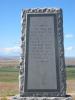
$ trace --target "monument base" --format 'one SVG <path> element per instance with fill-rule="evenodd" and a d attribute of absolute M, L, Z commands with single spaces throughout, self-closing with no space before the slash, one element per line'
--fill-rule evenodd
<path fill-rule="evenodd" d="M 10 100 L 72 100 L 72 97 L 70 95 L 66 95 L 66 97 L 25 97 L 15 96 Z"/>

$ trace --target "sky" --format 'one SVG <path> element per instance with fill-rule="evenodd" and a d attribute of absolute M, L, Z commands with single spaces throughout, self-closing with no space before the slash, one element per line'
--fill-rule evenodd
<path fill-rule="evenodd" d="M 51 8 L 55 7 L 58 8 L 62 8 L 63 10 L 63 19 L 64 35 L 64 43 L 65 57 L 75 57 L 75 0 L 0 0 L 0 56 L 20 56 L 20 45 L 21 29 L 21 13 L 22 9 L 33 8 L 42 8 L 47 7 Z"/>

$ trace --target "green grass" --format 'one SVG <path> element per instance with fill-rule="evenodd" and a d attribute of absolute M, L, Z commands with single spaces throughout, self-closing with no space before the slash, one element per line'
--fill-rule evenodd
<path fill-rule="evenodd" d="M 18 82 L 19 82 L 18 77 L 19 76 L 19 69 L 17 69 L 16 67 L 13 66 L 12 68 L 11 66 L 7 66 L 7 67 L 5 66 L 5 67 L 0 67 L 0 81 L 1 83 L 0 84 L 3 84 L 3 87 L 0 87 L 0 96 L 14 96 L 14 95 L 18 94 L 18 88 L 17 87 L 18 87 Z M 16 84 L 16 85 L 13 85 Z M 4 85 L 5 84 L 5 85 Z M 7 85 L 6 84 L 7 84 Z M 1 86 L 2 86 L 2 85 Z"/>
<path fill-rule="evenodd" d="M 18 69 L 17 68 L 13 66 L 14 67 L 7 66 L 9 67 L 0 67 L 0 72 L 18 72 Z"/>
<path fill-rule="evenodd" d="M 1 67 L 0 70 L 0 82 L 14 82 L 18 81 L 19 72 L 19 68 L 18 70 L 17 68 L 8 66 L 9 67 Z M 66 70 L 67 78 L 68 80 L 75 79 L 75 67 L 67 67 Z"/>
<path fill-rule="evenodd" d="M 70 80 L 75 80 L 75 67 L 67 67 L 66 70 L 67 79 Z"/>
<path fill-rule="evenodd" d="M 0 67 L 0 82 L 3 82 L 4 84 L 9 83 L 9 84 L 7 88 L 5 87 L 1 88 L 0 86 L 1 90 L 0 88 L 0 96 L 12 96 L 18 94 L 18 86 L 17 88 L 18 84 L 18 80 L 19 82 L 18 78 L 19 74 L 19 69 L 18 69 L 13 66 L 13 67 L 8 66 L 6 67 Z M 67 80 L 75 80 L 75 67 L 68 67 L 66 68 L 67 76 Z M 12 84 L 17 84 L 13 87 L 11 86 L 10 88 L 9 85 L 11 85 Z"/>
<path fill-rule="evenodd" d="M 14 82 L 18 81 L 19 70 L 17 68 L 13 67 L 1 67 L 0 70 L 0 82 Z"/>

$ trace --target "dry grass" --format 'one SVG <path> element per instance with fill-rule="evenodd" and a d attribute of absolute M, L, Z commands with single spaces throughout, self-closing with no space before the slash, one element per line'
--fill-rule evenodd
<path fill-rule="evenodd" d="M 73 97 L 73 100 L 75 100 L 75 80 L 68 80 L 67 83 L 67 93 Z"/>
<path fill-rule="evenodd" d="M 16 94 L 18 94 L 19 90 L 19 86 L 18 88 L 19 84 L 16 82 L 12 83 L 4 82 L 0 82 L 0 96 L 12 96 Z"/>

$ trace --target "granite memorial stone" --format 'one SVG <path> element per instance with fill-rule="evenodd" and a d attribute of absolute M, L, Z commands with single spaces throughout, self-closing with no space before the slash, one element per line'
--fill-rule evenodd
<path fill-rule="evenodd" d="M 48 8 L 44 9 L 33 9 L 23 10 L 22 17 L 22 35 L 21 39 L 22 41 L 21 50 L 22 50 L 20 66 L 20 79 L 19 83 L 20 91 L 20 97 L 60 97 L 62 98 L 56 99 L 48 99 L 51 100 L 72 100 L 70 99 L 63 99 L 62 97 L 66 98 L 66 79 L 65 70 L 64 53 L 63 36 L 63 20 L 62 9 Z M 40 100 L 39 98 L 38 100 Z"/>
<path fill-rule="evenodd" d="M 23 22 L 22 39 L 22 46 L 23 54 L 22 59 L 23 57 L 22 64 L 24 72 L 25 73 L 21 73 L 24 75 L 22 81 L 22 85 L 21 83 L 20 89 L 21 95 L 28 96 L 65 96 L 66 94 L 65 73 L 64 55 L 63 40 L 63 25 L 62 10 L 49 9 L 39 10 L 37 8 L 37 12 L 36 10 L 27 10 L 23 11 Z"/>

